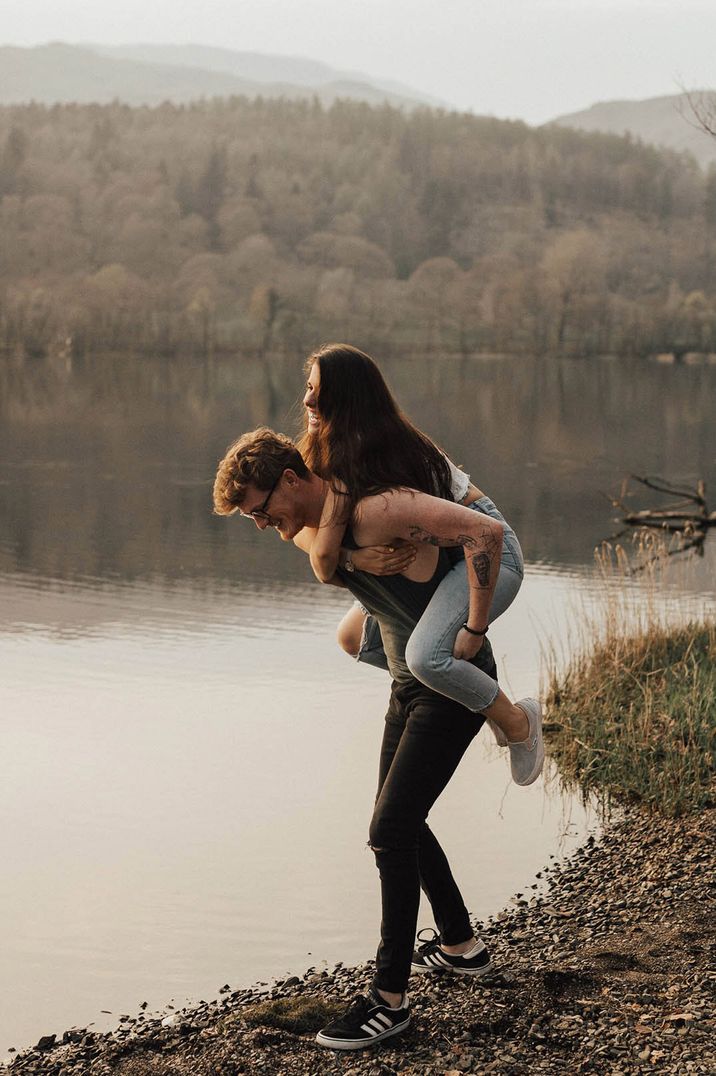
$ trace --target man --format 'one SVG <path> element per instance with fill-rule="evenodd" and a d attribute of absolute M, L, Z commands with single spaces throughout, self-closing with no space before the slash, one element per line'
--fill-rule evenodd
<path fill-rule="evenodd" d="M 462 975 L 483 975 L 491 966 L 485 945 L 473 935 L 466 909 L 443 852 L 426 823 L 427 816 L 483 722 L 483 717 L 425 687 L 412 677 L 405 662 L 405 644 L 443 576 L 452 566 L 447 548 L 465 551 L 470 585 L 470 624 L 486 624 L 502 540 L 501 524 L 453 502 L 404 489 L 392 489 L 359 502 L 343 540 L 346 547 L 389 544 L 398 540 L 413 541 L 418 549 L 409 575 L 375 576 L 339 567 L 335 582 L 348 588 L 378 620 L 393 682 L 380 759 L 378 795 L 370 828 L 370 842 L 380 874 L 382 902 L 381 939 L 376 958 L 376 973 L 370 994 L 356 999 L 343 1016 L 319 1032 L 316 1042 L 332 1049 L 360 1049 L 402 1031 L 409 1023 L 407 984 L 410 971 L 449 970 Z M 309 471 L 291 440 L 264 427 L 248 433 L 235 442 L 219 465 L 214 488 L 214 511 L 225 516 L 237 512 L 252 519 L 261 530 L 271 528 L 308 551 L 321 519 L 328 484 Z M 534 765 L 541 764 L 542 748 L 539 705 L 530 699 L 513 706 L 501 692 L 488 713 L 499 713 L 510 740 L 524 740 L 523 748 Z M 429 899 L 440 935 L 413 952 L 421 885 Z M 491 676 L 497 678 L 491 649 L 486 638 L 474 661 Z"/>

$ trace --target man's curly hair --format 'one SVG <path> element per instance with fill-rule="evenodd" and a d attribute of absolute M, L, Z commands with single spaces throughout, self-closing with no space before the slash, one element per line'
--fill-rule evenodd
<path fill-rule="evenodd" d="M 300 453 L 291 439 L 266 427 L 260 427 L 244 434 L 228 448 L 223 459 L 219 463 L 213 490 L 214 513 L 218 515 L 230 515 L 236 512 L 243 501 L 248 486 L 252 484 L 258 489 L 268 491 L 287 468 L 293 469 L 300 479 L 310 473 Z"/>

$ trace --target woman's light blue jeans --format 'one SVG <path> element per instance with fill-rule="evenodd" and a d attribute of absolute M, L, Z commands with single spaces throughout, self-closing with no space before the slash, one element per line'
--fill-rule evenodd
<path fill-rule="evenodd" d="M 406 649 L 406 661 L 413 676 L 428 687 L 476 712 L 481 712 L 495 702 L 499 689 L 495 680 L 469 662 L 454 658 L 453 649 L 456 636 L 462 624 L 467 621 L 469 610 L 469 593 L 466 564 L 463 557 L 443 578 L 412 634 Z M 523 580 L 524 566 L 521 548 L 514 532 L 489 497 L 483 496 L 469 505 L 470 509 L 489 515 L 503 524 L 504 534 L 500 567 L 489 615 L 490 624 L 510 606 L 517 594 Z M 361 647 L 357 660 L 387 668 L 382 652 L 377 624 L 368 616 L 364 629 Z"/>

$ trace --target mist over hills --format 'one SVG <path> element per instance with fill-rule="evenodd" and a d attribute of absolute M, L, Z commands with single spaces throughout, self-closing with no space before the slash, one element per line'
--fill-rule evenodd
<path fill-rule="evenodd" d="M 380 90 L 392 97 L 399 97 L 437 107 L 452 108 L 448 103 L 398 81 L 371 77 L 362 72 L 338 70 L 323 62 L 299 56 L 289 56 L 233 50 L 193 44 L 179 45 L 135 44 L 117 46 L 85 45 L 102 54 L 136 61 L 193 67 L 230 74 L 260 83 L 281 83 L 313 88 L 338 83 L 356 83 Z"/>
<path fill-rule="evenodd" d="M 716 139 L 705 134 L 694 125 L 688 100 L 685 94 L 638 100 L 629 100 L 600 102 L 585 110 L 557 117 L 552 123 L 561 126 L 592 132 L 610 133 L 620 135 L 628 134 L 645 142 L 669 148 L 678 152 L 686 151 L 692 154 L 704 168 L 716 162 Z M 704 91 L 706 97 L 710 91 Z"/>
<path fill-rule="evenodd" d="M 131 105 L 156 105 L 166 101 L 180 104 L 205 98 L 237 96 L 298 99 L 317 98 L 326 106 L 338 99 L 352 99 L 374 105 L 389 104 L 410 109 L 422 105 L 452 110 L 452 105 L 399 82 L 335 68 L 326 63 L 301 56 L 282 56 L 192 44 L 172 45 L 138 43 L 113 46 L 94 43 L 70 44 L 58 42 L 30 48 L 0 46 L 0 105 L 34 102 L 45 103 L 107 104 L 115 100 Z M 630 136 L 640 141 L 692 154 L 703 168 L 716 162 L 716 142 L 690 123 L 690 107 L 684 94 L 638 100 L 601 101 L 584 110 L 558 116 L 550 123 L 579 130 Z"/>
<path fill-rule="evenodd" d="M 31 48 L 0 46 L 0 104 L 43 103 L 107 103 L 116 100 L 132 105 L 156 105 L 168 100 L 180 104 L 202 98 L 235 96 L 305 98 L 315 96 L 326 105 L 341 97 L 376 104 L 386 102 L 398 106 L 436 105 L 441 103 L 399 83 L 377 82 L 360 73 L 339 71 L 321 63 L 297 57 L 285 57 L 239 52 L 202 46 L 169 46 L 133 45 L 112 47 L 53 43 Z"/>

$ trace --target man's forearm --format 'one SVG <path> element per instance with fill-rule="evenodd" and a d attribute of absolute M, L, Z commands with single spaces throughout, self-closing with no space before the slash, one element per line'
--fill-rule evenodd
<path fill-rule="evenodd" d="M 317 532 L 315 528 L 304 527 L 293 539 L 294 544 L 303 551 L 310 554 Z M 328 584 L 340 587 L 345 588 L 343 581 L 334 574 L 331 577 L 321 581 Z"/>
<path fill-rule="evenodd" d="M 346 585 L 344 581 L 335 573 L 330 579 L 324 580 L 324 584 L 340 587 L 345 589 Z"/>
<path fill-rule="evenodd" d="M 311 565 L 317 579 L 324 584 L 330 582 L 337 568 L 345 563 L 345 554 L 341 560 L 341 545 L 348 520 L 345 497 L 337 493 L 329 483 L 327 488 L 320 523 L 315 535 L 310 552 Z"/>

